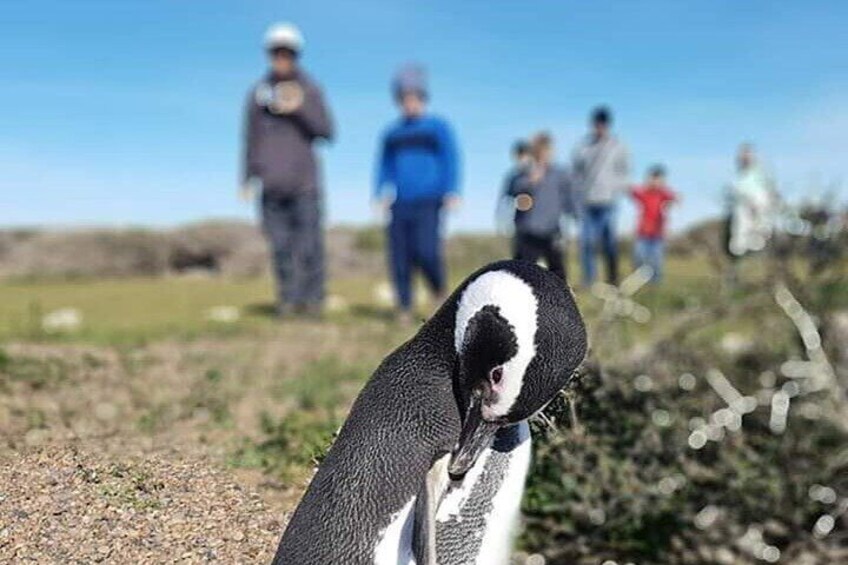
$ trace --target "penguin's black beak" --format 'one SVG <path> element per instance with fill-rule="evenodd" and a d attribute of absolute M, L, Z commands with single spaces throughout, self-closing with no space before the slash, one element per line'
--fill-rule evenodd
<path fill-rule="evenodd" d="M 452 480 L 461 480 L 475 462 L 484 449 L 490 444 L 493 437 L 499 428 L 501 424 L 484 420 L 482 416 L 483 396 L 478 394 L 472 394 L 470 405 L 466 413 L 458 444 L 451 456 L 448 472 Z"/>

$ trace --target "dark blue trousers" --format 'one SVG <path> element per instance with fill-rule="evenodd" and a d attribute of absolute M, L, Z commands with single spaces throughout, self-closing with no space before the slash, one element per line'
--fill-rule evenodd
<path fill-rule="evenodd" d="M 324 298 L 325 275 L 321 196 L 314 193 L 309 194 L 281 197 L 263 195 L 261 205 L 263 228 L 269 240 L 272 250 L 272 261 L 276 278 L 279 303 L 281 307 L 315 305 L 320 304 Z"/>
<path fill-rule="evenodd" d="M 598 243 L 600 243 L 607 265 L 607 282 L 614 285 L 618 285 L 618 255 L 615 226 L 615 208 L 613 204 L 607 205 L 589 205 L 584 209 L 581 219 L 581 242 L 580 240 L 583 283 L 587 286 L 593 284 L 596 276 L 595 255 Z"/>
<path fill-rule="evenodd" d="M 407 310 L 412 306 L 412 278 L 416 267 L 421 270 L 427 282 L 435 293 L 439 294 L 443 292 L 445 287 L 445 278 L 442 254 L 441 219 L 442 200 L 427 201 L 395 202 L 392 207 L 388 231 L 390 268 L 394 281 L 398 302 L 402 309 Z"/>

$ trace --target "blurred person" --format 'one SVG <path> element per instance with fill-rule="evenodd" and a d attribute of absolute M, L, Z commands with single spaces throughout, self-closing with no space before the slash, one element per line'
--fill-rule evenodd
<path fill-rule="evenodd" d="M 726 250 L 732 260 L 742 257 L 750 253 L 764 250 L 773 232 L 775 210 L 778 199 L 773 181 L 758 162 L 754 147 L 746 142 L 739 147 L 736 158 L 737 172 L 735 179 L 729 186 L 726 193 L 728 210 L 725 237 Z"/>
<path fill-rule="evenodd" d="M 591 132 L 574 150 L 572 160 L 575 186 L 580 198 L 581 244 L 581 258 L 584 286 L 593 284 L 596 276 L 595 259 L 596 247 L 600 243 L 606 262 L 608 283 L 614 285 L 618 284 L 618 257 L 616 223 L 616 203 L 619 195 L 627 190 L 630 166 L 627 147 L 611 133 L 612 113 L 607 107 L 599 107 L 592 111 L 590 122 Z"/>
<path fill-rule="evenodd" d="M 514 143 L 511 150 L 511 156 L 514 163 L 506 175 L 503 185 L 502 191 L 498 199 L 496 214 L 496 226 L 499 233 L 509 233 L 508 224 L 512 223 L 515 208 L 514 207 L 515 192 L 514 187 L 515 183 L 529 168 L 532 162 L 531 149 L 530 144 L 525 140 L 521 139 Z"/>
<path fill-rule="evenodd" d="M 387 231 L 389 244 L 388 257 L 398 303 L 398 320 L 407 323 L 412 320 L 412 279 L 415 268 L 420 269 L 437 300 L 443 300 L 446 286 L 441 223 L 443 210 L 456 208 L 459 204 L 459 174 L 460 160 L 453 132 L 447 121 L 426 111 L 429 95 L 425 70 L 416 65 L 407 65 L 398 71 L 392 82 L 392 92 L 401 114 L 399 118 L 388 126 L 380 142 L 374 196 L 380 207 L 390 215 Z"/>
<path fill-rule="evenodd" d="M 277 284 L 277 314 L 282 317 L 292 313 L 320 317 L 323 306 L 325 282 L 322 185 L 319 164 L 312 145 L 319 139 L 331 140 L 333 133 L 333 124 L 321 90 L 299 64 L 303 41 L 300 31 L 292 24 L 285 23 L 272 26 L 265 35 L 264 45 L 269 59 L 270 70 L 251 90 L 246 101 L 244 158 L 241 197 L 252 202 L 257 189 L 261 190 L 261 212 L 263 228 L 272 248 L 272 261 Z"/>
<path fill-rule="evenodd" d="M 514 258 L 534 262 L 543 259 L 549 269 L 561 278 L 566 280 L 565 249 L 562 244 L 561 221 L 564 215 L 575 215 L 575 201 L 569 176 L 566 170 L 553 163 L 554 149 L 553 137 L 546 133 L 539 133 L 533 139 L 530 148 L 531 162 L 508 188 L 507 194 L 513 199 L 515 211 Z"/>
<path fill-rule="evenodd" d="M 631 196 L 638 208 L 638 220 L 636 238 L 634 248 L 634 261 L 636 268 L 646 266 L 651 268 L 651 282 L 656 283 L 661 281 L 664 259 L 664 247 L 666 218 L 668 206 L 678 201 L 678 196 L 666 183 L 666 169 L 661 165 L 654 165 L 648 171 L 644 185 L 635 187 L 630 192 Z"/>

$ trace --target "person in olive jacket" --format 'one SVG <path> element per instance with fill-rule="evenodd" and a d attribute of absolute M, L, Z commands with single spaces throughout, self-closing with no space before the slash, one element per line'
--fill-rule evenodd
<path fill-rule="evenodd" d="M 331 140 L 333 133 L 333 124 L 320 89 L 298 64 L 304 40 L 298 29 L 290 24 L 278 24 L 268 29 L 264 43 L 270 60 L 270 70 L 249 92 L 245 113 L 245 135 L 241 195 L 246 200 L 252 200 L 256 190 L 261 190 L 261 211 L 263 228 L 270 242 L 278 292 L 278 315 L 283 316 L 293 313 L 319 317 L 322 311 L 325 281 L 321 174 L 313 145 L 319 139 Z"/>

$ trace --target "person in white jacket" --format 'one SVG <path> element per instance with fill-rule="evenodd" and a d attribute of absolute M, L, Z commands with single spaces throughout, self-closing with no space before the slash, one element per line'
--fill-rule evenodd
<path fill-rule="evenodd" d="M 739 149 L 737 155 L 737 175 L 727 190 L 729 228 L 727 246 L 727 250 L 731 258 L 739 258 L 749 253 L 763 250 L 771 237 L 774 227 L 774 216 L 776 200 L 776 194 L 773 181 L 757 161 L 754 149 L 750 144 L 743 144 Z"/>

